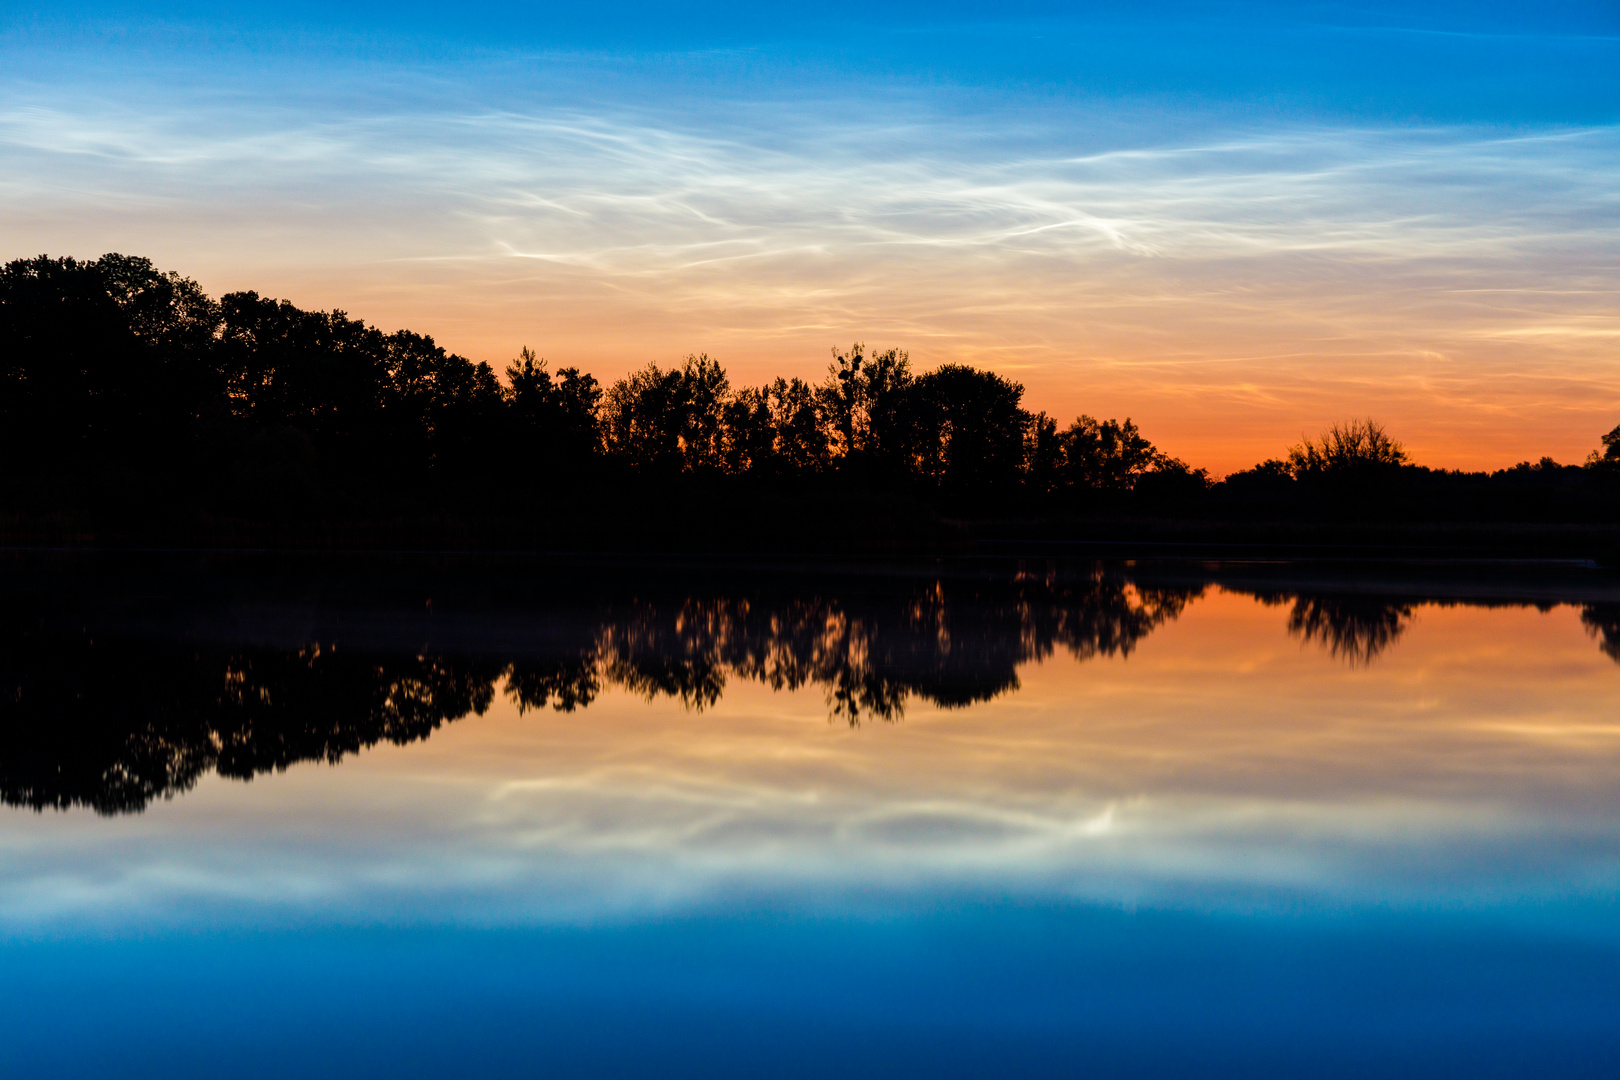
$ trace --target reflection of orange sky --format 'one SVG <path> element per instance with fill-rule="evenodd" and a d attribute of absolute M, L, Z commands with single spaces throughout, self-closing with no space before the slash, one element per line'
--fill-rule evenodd
<path fill-rule="evenodd" d="M 444 917 L 585 918 L 699 901 L 725 888 L 996 882 L 996 889 L 1059 888 L 1105 899 L 1154 895 L 1177 882 L 1295 890 L 1376 902 L 1470 902 L 1477 896 L 1555 896 L 1608 886 L 1606 855 L 1620 840 L 1620 667 L 1601 654 L 1570 606 L 1549 610 L 1420 607 L 1406 632 L 1368 667 L 1352 667 L 1286 632 L 1287 609 L 1216 589 L 1143 640 L 1129 658 L 1057 656 L 1021 669 L 1022 687 L 987 703 L 947 711 L 913 700 L 901 722 L 853 728 L 831 721 L 818 688 L 782 693 L 733 678 L 717 706 L 701 713 L 613 688 L 582 712 L 518 712 L 507 699 L 406 746 L 377 745 L 335 766 L 306 763 L 245 783 L 215 777 L 138 815 L 103 820 L 88 813 L 0 813 L 0 844 L 10 860 L 0 880 L 0 916 L 100 907 L 128 912 L 202 896 L 375 912 L 422 898 Z"/>
<path fill-rule="evenodd" d="M 733 678 L 716 708 L 694 713 L 669 700 L 647 704 L 620 690 L 578 714 L 518 712 L 502 699 L 487 717 L 451 724 L 422 746 L 366 752 L 363 768 L 482 777 L 484 782 L 521 784 L 553 778 L 567 784 L 614 772 L 736 791 L 822 792 L 851 786 L 914 801 L 988 798 L 1009 803 L 1185 796 L 1332 804 L 1380 801 L 1524 803 L 1544 811 L 1556 806 L 1603 816 L 1620 808 L 1620 667 L 1600 653 L 1574 609 L 1420 607 L 1407 630 L 1368 666 L 1352 666 L 1286 633 L 1287 607 L 1269 607 L 1245 595 L 1215 590 L 1148 636 L 1128 658 L 1104 657 L 1077 662 L 1064 653 L 1020 669 L 1020 689 L 966 709 L 941 709 L 913 699 L 903 721 L 854 729 L 829 721 L 818 689 L 782 694 Z"/>

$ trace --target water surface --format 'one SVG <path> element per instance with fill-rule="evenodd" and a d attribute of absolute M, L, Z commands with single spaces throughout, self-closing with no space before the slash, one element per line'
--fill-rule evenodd
<path fill-rule="evenodd" d="M 688 566 L 288 568 L 10 566 L 0 666 L 0 928 L 9 976 L 0 986 L 0 1036 L 9 1075 L 247 1073 L 722 1075 L 1611 1075 L 1620 1064 L 1620 582 L 1593 568 L 1117 564 L 1029 561 L 830 569 Z"/>

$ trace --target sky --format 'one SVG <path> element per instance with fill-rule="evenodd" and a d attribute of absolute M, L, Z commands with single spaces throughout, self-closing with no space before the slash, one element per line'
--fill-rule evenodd
<path fill-rule="evenodd" d="M 904 347 L 920 370 L 953 361 L 988 367 L 1023 383 L 1030 409 L 1134 418 L 1160 447 L 1217 475 L 1250 465 L 1341 418 L 1376 417 L 1426 465 L 1491 469 L 1544 455 L 1579 462 L 1620 419 L 1620 11 L 1609 3 L 710 4 L 37 4 L 0 2 L 0 259 L 124 251 L 193 277 L 214 295 L 243 288 L 430 334 L 452 351 L 502 367 L 523 346 L 609 381 L 643 365 L 707 351 L 742 384 L 781 374 L 821 378 L 833 346 Z"/>

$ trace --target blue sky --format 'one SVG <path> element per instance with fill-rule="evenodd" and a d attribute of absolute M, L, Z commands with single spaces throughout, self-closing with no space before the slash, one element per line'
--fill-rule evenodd
<path fill-rule="evenodd" d="M 1218 471 L 1242 466 L 1343 415 L 1377 413 L 1431 463 L 1485 467 L 1546 453 L 1578 460 L 1619 417 L 1620 281 L 1620 11 L 1611 4 L 1284 5 L 1280 4 L 996 5 L 292 5 L 7 5 L 0 30 L 0 257 L 130 250 L 197 277 L 211 292 L 247 287 L 433 334 L 454 350 L 499 363 L 524 344 L 610 379 L 641 363 L 709 350 L 740 378 L 819 373 L 830 345 L 858 338 L 910 348 L 921 365 L 962 359 L 1014 374 L 1037 409 L 1134 415 L 1163 446 Z"/>
<path fill-rule="evenodd" d="M 606 78 L 634 67 L 688 84 L 684 89 L 825 92 L 847 83 L 965 89 L 1011 95 L 1071 95 L 1344 117 L 1435 121 L 1602 123 L 1620 113 L 1620 83 L 1613 70 L 1620 53 L 1620 9 L 1605 3 L 1286 4 L 1282 3 L 995 4 L 590 4 L 138 4 L 8 5 L 12 50 L 42 50 L 46 68 L 65 51 L 81 50 L 92 63 L 266 63 L 295 58 L 321 63 L 334 76 L 351 64 L 423 64 L 468 75 L 487 62 L 542 63 L 569 55 L 602 61 Z"/>

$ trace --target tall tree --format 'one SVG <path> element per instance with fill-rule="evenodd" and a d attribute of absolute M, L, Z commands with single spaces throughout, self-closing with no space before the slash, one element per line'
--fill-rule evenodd
<path fill-rule="evenodd" d="M 915 467 L 922 480 L 949 495 L 983 497 L 995 491 L 1012 494 L 1018 487 L 1024 460 L 1025 437 L 1032 417 L 1020 405 L 1024 388 L 993 373 L 951 363 L 917 378 L 907 391 Z"/>
<path fill-rule="evenodd" d="M 666 473 L 720 471 L 727 457 L 724 437 L 725 409 L 729 396 L 729 381 L 721 365 L 705 355 L 688 355 L 680 368 L 666 371 L 653 364 L 614 383 L 603 396 L 601 410 L 603 434 L 608 451 L 637 470 L 650 473 Z"/>

